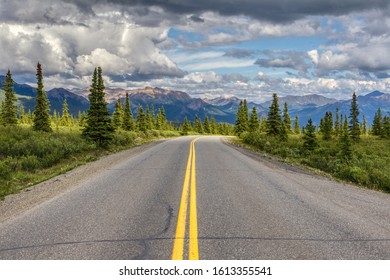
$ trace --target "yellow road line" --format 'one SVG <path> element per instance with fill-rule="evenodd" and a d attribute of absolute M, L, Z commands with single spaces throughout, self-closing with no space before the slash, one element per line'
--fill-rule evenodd
<path fill-rule="evenodd" d="M 192 156 L 191 177 L 190 200 L 190 226 L 189 239 L 190 237 L 189 244 L 189 260 L 199 260 L 198 247 L 198 235 L 197 218 L 197 214 L 196 191 L 196 170 L 195 147 L 195 141 L 193 141 L 192 144 L 193 155 Z"/>
<path fill-rule="evenodd" d="M 178 216 L 178 220 L 177 224 L 172 256 L 172 260 L 183 260 L 184 252 L 184 243 L 185 237 L 186 223 L 188 204 L 188 196 L 190 191 L 190 233 L 189 256 L 190 259 L 198 259 L 198 249 L 197 226 L 196 199 L 196 187 L 195 144 L 194 144 L 199 138 L 199 137 L 191 141 L 184 180 L 180 206 Z"/>

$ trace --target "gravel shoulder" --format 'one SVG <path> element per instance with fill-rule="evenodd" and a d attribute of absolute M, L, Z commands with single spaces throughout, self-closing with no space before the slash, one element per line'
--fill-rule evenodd
<path fill-rule="evenodd" d="M 157 140 L 159 141 L 150 142 L 146 144 L 103 157 L 97 160 L 78 167 L 64 174 L 59 175 L 41 183 L 32 186 L 22 190 L 20 192 L 6 196 L 0 203 L 0 223 L 1 223 L 30 209 L 58 195 L 77 187 L 81 183 L 99 173 L 103 170 L 111 167 L 129 158 L 137 155 L 167 140 Z"/>

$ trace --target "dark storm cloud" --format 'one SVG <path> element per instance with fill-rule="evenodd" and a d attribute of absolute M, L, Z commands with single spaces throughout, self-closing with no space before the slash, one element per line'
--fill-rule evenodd
<path fill-rule="evenodd" d="M 301 75 L 305 75 L 310 66 L 307 62 L 308 58 L 307 54 L 303 52 L 291 51 L 277 51 L 265 50 L 263 53 L 269 57 L 267 58 L 261 58 L 256 60 L 255 64 L 261 67 L 270 68 L 288 68 L 298 70 Z"/>
<path fill-rule="evenodd" d="M 86 12 L 91 11 L 94 4 L 118 4 L 124 6 L 156 6 L 175 14 L 198 14 L 202 12 L 209 11 L 220 13 L 222 15 L 243 15 L 258 19 L 267 20 L 275 22 L 283 22 L 298 19 L 310 15 L 340 15 L 373 9 L 383 9 L 389 6 L 389 0 L 373 0 L 369 1 L 365 0 L 298 0 L 291 1 L 281 0 L 243 0 L 239 1 L 209 0 L 183 0 L 179 1 L 173 0 L 94 0 L 62 0 L 65 2 L 70 2 L 75 4 L 82 10 Z"/>

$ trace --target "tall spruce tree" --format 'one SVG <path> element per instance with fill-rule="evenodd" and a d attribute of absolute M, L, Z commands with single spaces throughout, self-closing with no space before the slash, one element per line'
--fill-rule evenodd
<path fill-rule="evenodd" d="M 314 150 L 318 147 L 318 143 L 316 137 L 315 131 L 316 127 L 314 126 L 311 118 L 310 118 L 304 130 L 303 141 L 303 146 L 304 150 L 309 151 L 309 152 Z"/>
<path fill-rule="evenodd" d="M 361 134 L 358 116 L 359 116 L 359 111 L 357 101 L 357 97 L 355 93 L 353 93 L 352 98 L 351 106 L 350 108 L 350 112 L 349 119 L 350 117 L 349 126 L 349 133 L 351 137 L 354 141 L 356 141 L 360 139 L 360 134 Z"/>
<path fill-rule="evenodd" d="M 334 133 L 337 138 L 340 134 L 341 129 L 341 125 L 339 115 L 339 110 L 337 107 L 336 110 L 335 120 L 334 127 Z"/>
<path fill-rule="evenodd" d="M 206 115 L 204 120 L 203 127 L 204 133 L 208 134 L 212 131 L 211 130 L 209 119 L 207 115 Z"/>
<path fill-rule="evenodd" d="M 5 94 L 5 98 L 2 104 L 0 116 L 1 116 L 0 123 L 1 123 L 6 126 L 9 126 L 16 125 L 18 121 L 17 114 L 17 104 L 16 106 L 17 99 L 15 95 L 14 88 L 14 82 L 10 71 L 9 69 L 6 75 L 5 80 L 3 83 L 3 89 Z"/>
<path fill-rule="evenodd" d="M 347 161 L 351 159 L 352 157 L 352 151 L 351 147 L 350 134 L 348 128 L 348 123 L 347 116 L 345 116 L 344 119 L 343 127 L 340 136 L 340 155 L 342 160 L 346 160 Z"/>
<path fill-rule="evenodd" d="M 294 134 L 300 134 L 300 127 L 299 122 L 298 115 L 296 115 L 294 125 Z"/>
<path fill-rule="evenodd" d="M 71 125 L 71 120 L 68 107 L 66 97 L 63 102 L 62 108 L 61 125 L 63 126 L 67 126 L 67 127 Z"/>
<path fill-rule="evenodd" d="M 284 103 L 283 118 L 283 123 L 285 127 L 288 134 L 292 134 L 293 133 L 292 128 L 292 124 L 290 116 L 288 110 L 288 106 L 287 102 Z"/>
<path fill-rule="evenodd" d="M 138 130 L 145 133 L 147 132 L 147 129 L 146 116 L 141 105 L 139 105 L 138 108 L 137 117 L 136 119 Z"/>
<path fill-rule="evenodd" d="M 249 130 L 250 132 L 254 132 L 258 130 L 259 130 L 260 126 L 260 122 L 258 116 L 256 107 L 253 107 L 252 110 L 249 121 Z"/>
<path fill-rule="evenodd" d="M 130 104 L 129 97 L 128 93 L 126 93 L 125 105 L 123 115 L 123 119 L 122 128 L 127 131 L 134 130 L 135 128 L 132 111 L 131 110 Z"/>
<path fill-rule="evenodd" d="M 195 132 L 200 133 L 198 134 L 203 134 L 203 127 L 201 122 L 198 116 L 196 114 L 194 122 L 194 128 Z"/>
<path fill-rule="evenodd" d="M 123 114 L 124 116 L 122 105 L 120 98 L 118 98 L 116 103 L 115 104 L 115 110 L 112 116 L 112 124 L 115 129 L 119 129 L 123 124 Z"/>
<path fill-rule="evenodd" d="M 372 126 L 372 134 L 376 136 L 380 136 L 382 133 L 382 114 L 380 106 L 375 114 Z"/>
<path fill-rule="evenodd" d="M 43 88 L 43 77 L 41 64 L 38 61 L 37 68 L 37 72 L 36 76 L 37 78 L 37 91 L 36 104 L 35 109 L 33 115 L 33 129 L 37 131 L 41 131 L 48 132 L 52 131 L 51 126 L 51 122 L 49 113 L 49 109 L 50 105 L 46 93 Z"/>
<path fill-rule="evenodd" d="M 268 116 L 267 121 L 267 134 L 273 136 L 277 136 L 281 132 L 282 120 L 280 113 L 277 94 L 275 93 L 274 92 L 271 105 L 269 108 Z"/>
<path fill-rule="evenodd" d="M 182 134 L 184 135 L 188 135 L 188 133 L 190 130 L 190 124 L 186 116 L 185 116 L 182 127 Z"/>
<path fill-rule="evenodd" d="M 93 74 L 89 97 L 90 103 L 90 107 L 87 114 L 87 119 L 84 128 L 82 132 L 82 136 L 96 143 L 100 147 L 107 147 L 112 139 L 114 130 L 113 126 L 112 126 L 110 117 L 106 102 L 104 98 L 105 93 L 104 90 L 105 89 L 102 75 L 102 71 L 101 67 L 95 68 L 95 69 Z"/>
<path fill-rule="evenodd" d="M 241 100 L 239 104 L 239 105 L 238 109 L 236 113 L 235 128 L 234 127 L 235 134 L 239 136 L 244 130 L 243 129 L 242 119 L 243 111 L 243 101 Z"/>
<path fill-rule="evenodd" d="M 213 134 L 217 134 L 218 132 L 218 126 L 214 116 L 211 117 L 210 128 L 210 133 Z"/>
<path fill-rule="evenodd" d="M 361 131 L 362 135 L 366 135 L 367 133 L 367 120 L 365 115 L 363 115 L 363 122 L 361 127 Z"/>
<path fill-rule="evenodd" d="M 323 119 L 323 123 L 321 128 L 321 132 L 324 140 L 326 141 L 331 140 L 332 136 L 333 128 L 333 122 L 332 113 L 330 112 L 326 112 L 324 117 Z"/>

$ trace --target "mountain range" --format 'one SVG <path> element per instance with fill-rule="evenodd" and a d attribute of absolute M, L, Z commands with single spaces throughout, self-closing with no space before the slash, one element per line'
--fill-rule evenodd
<path fill-rule="evenodd" d="M 213 115 L 218 122 L 223 122 L 234 123 L 236 112 L 241 101 L 236 97 L 221 97 L 200 99 L 192 97 L 186 92 L 172 90 L 155 87 L 146 87 L 142 89 L 127 90 L 119 88 L 106 88 L 106 99 L 110 111 L 114 110 L 115 103 L 118 98 L 124 103 L 126 93 L 128 93 L 133 112 L 136 112 L 138 105 L 153 105 L 156 112 L 159 108 L 164 107 L 168 120 L 182 122 L 185 116 L 192 122 L 197 114 L 202 120 L 206 115 L 210 117 Z M 298 96 L 292 95 L 283 97 L 279 97 L 279 104 L 282 111 L 283 105 L 286 101 L 289 107 L 289 111 L 292 121 L 298 114 L 301 126 L 307 123 L 308 119 L 312 118 L 314 123 L 318 125 L 321 118 L 329 111 L 334 112 L 339 109 L 340 114 L 349 115 L 349 111 L 351 100 L 339 100 L 318 95 L 315 94 Z M 46 92 L 51 106 L 51 111 L 61 112 L 64 99 L 66 98 L 70 113 L 76 116 L 79 111 L 87 111 L 89 107 L 89 102 L 88 98 L 89 90 L 76 88 L 70 89 L 58 88 L 54 88 Z M 380 106 L 384 114 L 390 111 L 390 94 L 377 91 L 368 94 L 358 96 L 358 102 L 360 113 L 360 118 L 365 115 L 369 124 L 371 124 L 375 113 Z M 17 94 L 18 102 L 24 106 L 26 110 L 33 110 L 35 106 L 36 89 L 26 84 L 22 84 L 14 83 L 14 90 Z M 256 107 L 259 116 L 266 116 L 270 105 L 272 101 L 267 101 L 260 104 L 252 102 L 248 102 L 248 108 Z M 0 83 L 1 87 L 5 78 L 4 76 L 0 76 Z M 2 97 L 4 94 L 0 94 L 0 101 Z"/>

